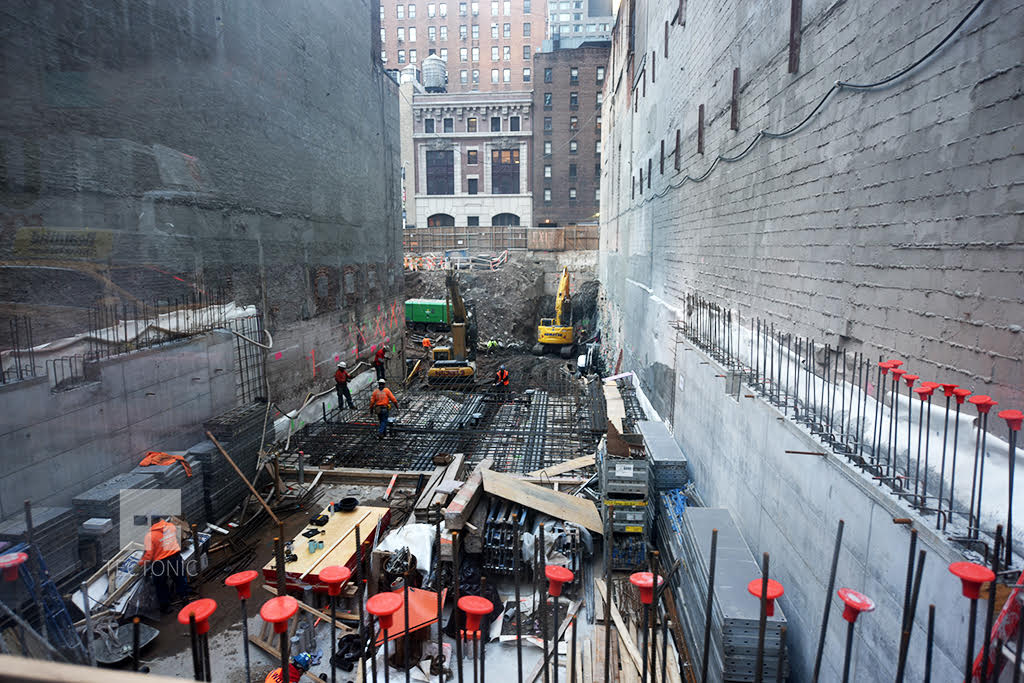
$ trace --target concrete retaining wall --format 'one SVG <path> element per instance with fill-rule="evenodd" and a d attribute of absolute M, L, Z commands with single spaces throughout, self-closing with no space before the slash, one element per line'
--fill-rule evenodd
<path fill-rule="evenodd" d="M 200 440 L 204 420 L 236 406 L 234 337 L 224 331 L 100 361 L 98 380 L 64 391 L 52 392 L 47 377 L 0 386 L 0 401 L 4 406 L 0 426 L 0 453 L 4 453 L 0 477 L 0 519 L 19 512 L 25 499 L 41 505 L 68 505 L 73 496 L 137 465 L 146 450 L 182 450 Z"/>

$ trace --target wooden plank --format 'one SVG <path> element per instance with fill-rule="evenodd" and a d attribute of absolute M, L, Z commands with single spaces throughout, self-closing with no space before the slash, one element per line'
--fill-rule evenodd
<path fill-rule="evenodd" d="M 322 481 L 326 483 L 340 483 L 379 486 L 387 486 L 393 477 L 397 477 L 397 486 L 414 486 L 421 475 L 429 476 L 433 473 L 429 471 L 381 470 L 354 468 L 342 468 L 322 469 L 306 467 L 305 472 L 307 476 L 313 473 L 322 473 Z M 281 475 L 297 476 L 298 469 L 290 467 L 281 467 Z"/>
<path fill-rule="evenodd" d="M 482 472 L 490 468 L 493 462 L 493 458 L 485 458 L 477 466 L 445 510 L 445 525 L 448 530 L 461 530 L 476 506 L 483 492 Z"/>
<path fill-rule="evenodd" d="M 550 490 L 538 485 L 525 482 L 509 475 L 496 472 L 492 470 L 486 470 L 483 474 L 484 488 L 487 493 L 521 504 L 559 519 L 576 523 L 597 534 L 603 534 L 603 524 L 597 509 L 592 501 Z"/>
<path fill-rule="evenodd" d="M 297 560 L 286 563 L 285 568 L 288 575 L 293 577 L 304 576 L 317 566 L 335 564 L 344 566 L 357 551 L 353 531 L 358 520 L 362 538 L 364 542 L 373 534 L 379 519 L 389 512 L 388 508 L 361 506 L 351 512 L 330 512 L 327 524 L 321 527 L 307 527 L 325 530 L 325 534 L 314 537 L 325 542 L 325 549 L 312 554 L 307 553 L 307 539 L 299 533 L 294 537 L 293 546 Z M 263 568 L 264 576 L 276 576 L 276 561 L 272 558 Z M 328 514 L 326 506 L 321 513 Z"/>
<path fill-rule="evenodd" d="M 581 602 L 579 601 L 574 601 L 569 606 L 566 616 L 560 624 L 558 632 L 556 636 L 555 643 L 556 649 L 558 643 L 566 632 L 572 617 L 578 612 Z M 538 662 L 533 670 L 528 675 L 524 677 L 524 683 L 532 683 L 542 671 L 545 663 L 542 656 L 540 661 Z M 549 659 L 555 660 L 553 654 Z"/>
<path fill-rule="evenodd" d="M 527 473 L 526 477 L 548 478 L 584 467 L 595 465 L 595 455 L 589 455 L 564 461 L 552 466 Z"/>
<path fill-rule="evenodd" d="M 313 569 L 322 564 L 327 557 L 345 540 L 354 533 L 354 530 L 361 525 L 364 520 L 370 516 L 372 510 L 367 510 L 359 519 L 355 521 L 345 533 L 330 545 L 324 553 L 319 554 L 319 558 L 308 567 L 300 576 L 300 580 L 305 578 Z"/>
<path fill-rule="evenodd" d="M 179 683 L 181 679 L 153 674 L 145 674 L 106 668 L 96 668 L 48 661 L 44 663 L 37 660 L 4 654 L 0 654 L 0 681 L 6 682 L 53 683 L 147 683 L 169 683 L 175 681 Z"/>
<path fill-rule="evenodd" d="M 628 635 L 629 630 L 618 609 L 613 600 L 611 606 L 611 613 L 612 619 L 619 634 L 620 641 L 634 664 L 637 672 L 641 671 L 642 667 L 642 659 L 640 651 Z M 595 581 L 595 585 L 602 598 L 607 600 L 604 583 Z"/>
<path fill-rule="evenodd" d="M 577 669 L 578 674 L 575 683 L 588 683 L 593 680 L 593 652 L 592 641 L 589 639 L 585 639 L 582 647 L 580 665 Z"/>
<path fill-rule="evenodd" d="M 592 656 L 592 670 L 593 677 L 589 680 L 599 680 L 603 681 L 603 677 L 606 664 L 606 658 L 608 655 L 604 648 L 605 636 L 604 632 L 607 626 L 595 626 L 594 635 L 596 645 L 593 649 Z"/>

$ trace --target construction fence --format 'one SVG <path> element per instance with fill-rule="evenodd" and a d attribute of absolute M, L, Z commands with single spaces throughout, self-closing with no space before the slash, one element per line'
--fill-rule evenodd
<path fill-rule="evenodd" d="M 599 245 L 599 227 L 595 225 L 557 227 L 493 226 L 441 226 L 407 229 L 403 233 L 404 253 L 434 253 L 465 249 L 469 254 L 482 252 L 495 253 L 507 250 L 562 251 L 579 250 L 597 250 Z"/>

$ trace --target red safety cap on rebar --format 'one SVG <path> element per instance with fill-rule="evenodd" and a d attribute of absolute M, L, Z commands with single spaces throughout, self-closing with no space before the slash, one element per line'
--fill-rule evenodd
<path fill-rule="evenodd" d="M 494 606 L 491 601 L 480 596 L 464 596 L 459 599 L 457 605 L 465 614 L 465 627 L 464 631 L 469 634 L 471 638 L 477 637 L 479 630 L 479 626 L 481 617 L 494 611 Z"/>
<path fill-rule="evenodd" d="M 909 374 L 903 374 L 902 378 L 906 383 L 908 387 L 912 387 L 917 380 L 919 379 L 919 375 Z"/>
<path fill-rule="evenodd" d="M 390 628 L 393 622 L 393 616 L 403 604 L 403 598 L 399 594 L 391 592 L 383 592 L 375 595 L 368 599 L 366 605 L 367 611 L 377 617 L 380 624 L 381 629 L 386 631 Z"/>
<path fill-rule="evenodd" d="M 0 556 L 0 570 L 2 570 L 3 581 L 8 582 L 16 581 L 19 575 L 19 567 L 27 561 L 28 555 L 23 552 L 16 552 L 14 553 L 8 553 Z"/>
<path fill-rule="evenodd" d="M 908 372 L 898 368 L 892 368 L 892 373 L 894 377 L 894 382 L 898 383 L 900 377 Z"/>
<path fill-rule="evenodd" d="M 273 625 L 274 632 L 278 634 L 286 632 L 288 628 L 288 621 L 294 616 L 298 609 L 298 603 L 296 599 L 290 596 L 285 595 L 276 597 L 269 600 L 260 608 L 260 615 L 263 620 Z"/>
<path fill-rule="evenodd" d="M 652 572 L 637 572 L 630 575 L 630 582 L 638 588 L 641 601 L 644 605 L 649 605 L 653 603 L 654 575 Z M 663 583 L 663 578 L 658 575 L 658 587 Z"/>
<path fill-rule="evenodd" d="M 545 575 L 549 582 L 549 595 L 557 597 L 561 595 L 562 587 L 564 583 L 571 582 L 574 578 L 573 572 L 567 568 L 557 565 L 547 565 L 545 568 Z"/>
<path fill-rule="evenodd" d="M 998 416 L 1006 421 L 1010 430 L 1015 431 L 1020 431 L 1024 420 L 1024 414 L 1020 410 L 1012 409 L 999 411 Z"/>
<path fill-rule="evenodd" d="M 878 361 L 878 366 L 881 370 L 883 375 L 887 375 L 889 370 L 897 366 L 891 364 L 895 361 Z"/>
<path fill-rule="evenodd" d="M 922 384 L 922 385 L 912 390 L 918 395 L 919 399 L 923 401 L 930 398 L 936 387 L 934 386 L 930 386 L 927 384 Z"/>
<path fill-rule="evenodd" d="M 931 388 L 933 391 L 941 386 L 941 384 L 936 382 L 930 381 L 921 382 L 921 386 Z"/>
<path fill-rule="evenodd" d="M 230 575 L 224 580 L 227 586 L 236 588 L 237 593 L 240 600 L 248 600 L 251 596 L 251 584 L 258 576 L 258 572 L 254 570 L 247 570 Z"/>
<path fill-rule="evenodd" d="M 890 368 L 898 368 L 903 365 L 903 361 L 898 360 L 894 359 L 890 359 L 892 360 L 886 361 Z"/>
<path fill-rule="evenodd" d="M 767 616 L 774 616 L 774 601 L 784 594 L 784 588 L 782 584 L 770 578 L 767 582 L 767 590 L 764 597 L 767 599 Z M 748 591 L 754 596 L 760 599 L 762 596 L 763 578 L 757 578 L 748 583 Z"/>
<path fill-rule="evenodd" d="M 956 399 L 958 404 L 963 404 L 966 398 L 972 394 L 970 390 L 962 388 L 957 388 L 953 390 L 953 394 Z"/>
<path fill-rule="evenodd" d="M 177 618 L 179 623 L 185 625 L 189 624 L 191 615 L 195 616 L 197 632 L 200 635 L 207 633 L 210 627 L 209 622 L 209 618 L 213 615 L 217 608 L 217 604 L 213 599 L 207 598 L 201 598 L 190 603 L 180 610 Z"/>
<path fill-rule="evenodd" d="M 976 395 L 967 400 L 976 406 L 980 414 L 987 414 L 991 408 L 999 404 L 989 396 L 985 395 Z"/>
<path fill-rule="evenodd" d="M 946 397 L 952 397 L 954 393 L 954 390 L 960 385 L 948 383 L 942 383 L 939 385 L 943 388 L 943 392 Z"/>
<path fill-rule="evenodd" d="M 872 599 L 855 590 L 848 588 L 841 588 L 836 592 L 840 598 L 845 604 L 843 615 L 844 619 L 851 623 L 855 622 L 860 613 L 874 611 L 875 605 Z"/>
<path fill-rule="evenodd" d="M 351 571 L 348 567 L 334 565 L 323 568 L 319 574 L 319 579 L 327 585 L 329 595 L 334 596 L 339 595 L 343 584 L 348 581 L 351 576 Z"/>
<path fill-rule="evenodd" d="M 995 574 L 988 568 L 974 563 L 963 561 L 949 564 L 949 571 L 961 579 L 962 583 L 962 590 L 964 597 L 971 599 L 979 599 L 981 586 L 985 582 L 991 581 L 995 579 Z"/>

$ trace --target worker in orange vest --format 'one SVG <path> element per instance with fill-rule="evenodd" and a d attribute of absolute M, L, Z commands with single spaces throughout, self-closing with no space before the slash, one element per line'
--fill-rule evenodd
<path fill-rule="evenodd" d="M 151 577 L 162 615 L 170 612 L 171 598 L 167 580 L 173 581 L 178 598 L 183 600 L 187 597 L 188 587 L 178 539 L 178 528 L 172 523 L 164 520 L 158 516 L 152 516 L 150 529 L 146 534 L 144 544 L 144 553 L 139 563 L 142 571 Z"/>
<path fill-rule="evenodd" d="M 500 386 L 507 390 L 509 383 L 509 373 L 506 368 L 505 365 L 501 365 L 496 374 L 496 378 L 495 385 Z"/>
<path fill-rule="evenodd" d="M 385 362 L 388 357 L 388 350 L 386 346 L 382 344 L 376 351 L 373 363 L 376 373 L 378 379 L 385 379 Z"/>
<path fill-rule="evenodd" d="M 292 683 L 299 683 L 304 673 L 308 671 L 312 664 L 312 658 L 307 652 L 302 652 L 292 657 L 289 663 L 289 681 Z M 270 672 L 266 678 L 265 683 L 283 683 L 282 669 L 279 667 Z"/>
<path fill-rule="evenodd" d="M 389 412 L 391 403 L 398 407 L 398 402 L 393 393 L 386 386 L 386 380 L 378 379 L 378 388 L 373 391 L 370 400 L 370 410 L 378 416 L 379 422 L 379 426 L 377 438 L 380 439 L 387 433 Z"/>
<path fill-rule="evenodd" d="M 346 399 L 349 409 L 355 409 L 350 390 L 348 386 L 351 376 L 348 372 L 346 363 L 342 361 L 338 363 L 335 375 L 336 384 L 336 388 L 339 412 L 345 404 Z"/>

